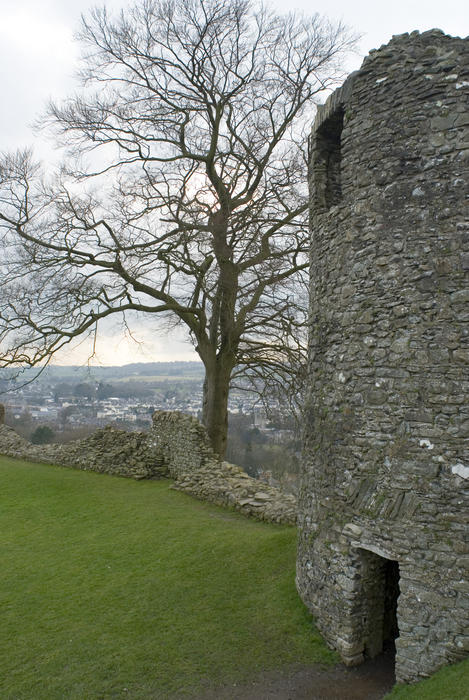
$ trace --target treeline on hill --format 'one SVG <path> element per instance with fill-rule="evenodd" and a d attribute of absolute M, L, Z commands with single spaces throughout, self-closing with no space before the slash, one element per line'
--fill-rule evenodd
<path fill-rule="evenodd" d="M 0 388 L 4 390 L 30 381 L 37 376 L 37 381 L 50 383 L 63 382 L 73 384 L 90 381 L 110 383 L 114 380 L 118 380 L 135 377 L 184 377 L 197 379 L 203 377 L 203 366 L 201 362 L 195 361 L 177 361 L 173 362 L 162 362 L 132 363 L 120 366 L 70 366 L 50 365 L 45 368 L 38 367 L 17 369 L 5 368 L 0 368 Z"/>

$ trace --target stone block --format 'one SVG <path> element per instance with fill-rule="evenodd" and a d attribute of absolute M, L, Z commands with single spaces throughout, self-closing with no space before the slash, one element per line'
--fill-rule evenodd
<path fill-rule="evenodd" d="M 386 612 L 398 627 L 396 670 L 398 680 L 414 681 L 464 653 L 461 628 L 469 629 L 469 615 L 465 600 L 469 575 L 461 546 L 469 512 L 468 475 L 469 397 L 469 292 L 465 272 L 469 267 L 469 230 L 462 214 L 468 209 L 463 193 L 469 177 L 468 162 L 461 157 L 469 138 L 467 107 L 469 88 L 458 77 L 469 63 L 469 40 L 450 37 L 438 31 L 398 36 L 379 50 L 321 107 L 311 135 L 311 227 L 322 232 L 311 241 L 311 348 L 320 348 L 307 381 L 308 406 L 305 415 L 328 416 L 314 423 L 306 418 L 297 575 L 298 587 L 325 637 L 347 663 L 381 648 L 384 609 L 400 589 L 396 612 Z M 338 420 L 342 406 L 353 407 L 353 421 Z M 329 207 L 331 181 L 337 185 Z M 314 198 L 318 188 L 322 188 L 322 198 Z"/>

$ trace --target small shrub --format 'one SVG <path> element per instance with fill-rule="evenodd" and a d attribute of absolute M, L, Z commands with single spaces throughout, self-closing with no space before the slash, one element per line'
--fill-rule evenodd
<path fill-rule="evenodd" d="M 48 426 L 38 426 L 34 431 L 31 436 L 31 442 L 38 445 L 41 444 L 46 444 L 52 442 L 54 435 L 54 431 Z"/>

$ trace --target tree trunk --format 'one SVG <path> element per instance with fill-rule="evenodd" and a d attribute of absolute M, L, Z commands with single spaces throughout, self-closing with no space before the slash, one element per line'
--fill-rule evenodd
<path fill-rule="evenodd" d="M 203 408 L 202 421 L 207 430 L 213 450 L 222 458 L 225 456 L 227 442 L 228 420 L 228 398 L 231 373 L 233 365 L 225 360 L 221 360 L 219 356 L 211 366 L 205 366 L 206 371 L 203 390 Z"/>

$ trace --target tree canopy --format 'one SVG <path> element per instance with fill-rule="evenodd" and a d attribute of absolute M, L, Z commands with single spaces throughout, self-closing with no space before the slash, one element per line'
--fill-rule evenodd
<path fill-rule="evenodd" d="M 62 104 L 50 104 L 46 122 L 68 154 L 57 177 L 45 177 L 28 152 L 4 156 L 0 165 L 0 227 L 3 252 L 0 310 L 0 366 L 40 365 L 79 335 L 96 334 L 100 320 L 114 314 L 153 314 L 184 325 L 205 367 L 203 418 L 216 451 L 225 453 L 228 389 L 240 374 L 272 384 L 293 375 L 302 363 L 305 304 L 304 275 L 307 265 L 306 138 L 317 98 L 342 77 L 340 61 L 354 41 L 345 29 L 318 16 L 279 15 L 248 0 L 143 0 L 114 18 L 104 9 L 95 9 L 82 22 L 82 91 Z"/>

